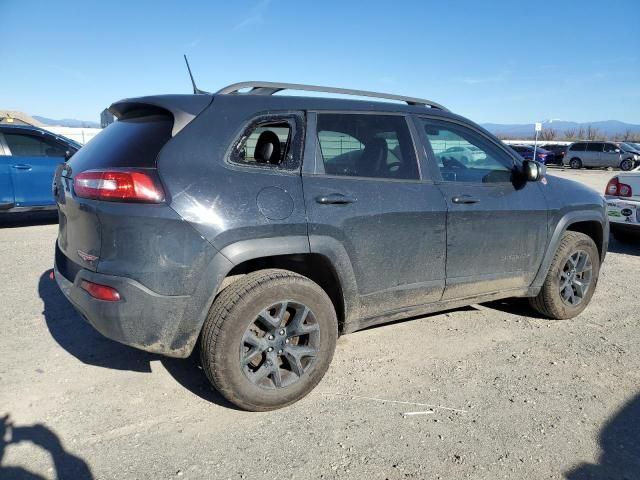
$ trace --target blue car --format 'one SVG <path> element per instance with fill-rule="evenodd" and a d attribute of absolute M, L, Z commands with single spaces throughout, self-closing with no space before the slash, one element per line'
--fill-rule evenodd
<path fill-rule="evenodd" d="M 52 181 L 57 167 L 81 148 L 80 144 L 71 140 L 36 127 L 0 125 L 0 214 L 23 212 L 48 209 L 55 210 L 55 204 L 52 192 Z"/>
<path fill-rule="evenodd" d="M 518 153 L 523 159 L 528 160 L 533 160 L 534 152 L 534 147 L 526 145 L 510 145 L 510 147 Z M 536 156 L 535 160 L 540 163 L 546 164 L 548 160 L 551 161 L 553 157 L 553 152 L 547 150 L 537 146 L 536 151 Z"/>

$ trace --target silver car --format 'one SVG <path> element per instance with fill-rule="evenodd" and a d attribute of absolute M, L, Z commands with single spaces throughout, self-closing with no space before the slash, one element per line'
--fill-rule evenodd
<path fill-rule="evenodd" d="M 579 142 L 573 143 L 568 147 L 566 155 L 564 156 L 563 165 L 567 165 L 574 169 L 585 167 L 589 168 L 594 167 L 608 167 L 619 168 L 624 171 L 632 170 L 640 157 L 634 153 L 626 152 L 613 142 L 587 141 L 589 142 Z"/>

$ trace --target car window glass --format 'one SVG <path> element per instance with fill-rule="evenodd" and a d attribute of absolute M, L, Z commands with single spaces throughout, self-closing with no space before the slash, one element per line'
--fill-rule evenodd
<path fill-rule="evenodd" d="M 276 121 L 272 122 L 261 122 L 253 125 L 246 131 L 232 153 L 231 160 L 238 163 L 248 164 L 258 166 L 275 167 L 279 167 L 284 165 L 290 147 L 292 132 L 291 125 L 286 121 Z"/>
<path fill-rule="evenodd" d="M 333 114 L 318 114 L 317 127 L 317 135 L 326 174 L 379 178 L 404 179 L 418 179 L 419 175 L 417 163 L 409 130 L 404 117 L 395 115 Z"/>
<path fill-rule="evenodd" d="M 43 139 L 29 135 L 12 133 L 4 133 L 4 137 L 10 150 L 12 155 L 17 156 L 36 156 L 59 157 L 64 157 L 65 152 L 63 148 L 53 142 L 49 142 Z"/>
<path fill-rule="evenodd" d="M 575 151 L 585 151 L 586 144 L 584 143 L 576 143 L 571 146 L 570 150 Z"/>
<path fill-rule="evenodd" d="M 613 144 L 606 143 L 605 145 L 604 143 L 604 152 L 611 153 L 615 153 L 616 151 L 619 147 Z"/>
<path fill-rule="evenodd" d="M 438 165 L 443 180 L 449 181 L 487 183 L 510 181 L 513 167 L 513 160 L 508 154 L 479 134 L 470 129 L 457 124 L 426 119 L 421 119 L 422 125 Z"/>
<path fill-rule="evenodd" d="M 602 152 L 603 150 L 603 144 L 601 143 L 597 143 L 593 142 L 587 144 L 587 151 L 594 152 Z"/>

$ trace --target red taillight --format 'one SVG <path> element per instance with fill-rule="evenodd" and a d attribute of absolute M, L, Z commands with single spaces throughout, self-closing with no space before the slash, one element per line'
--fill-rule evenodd
<path fill-rule="evenodd" d="M 120 300 L 120 296 L 119 292 L 115 289 L 111 287 L 87 281 L 88 280 L 82 280 L 80 287 L 93 297 L 97 299 L 105 301 L 116 302 Z"/>
<path fill-rule="evenodd" d="M 114 170 L 90 170 L 76 175 L 74 179 L 74 189 L 77 196 L 92 199 L 114 201 L 153 203 L 160 203 L 164 201 L 164 193 L 158 181 L 149 173 L 138 171 Z"/>
<path fill-rule="evenodd" d="M 618 177 L 613 177 L 608 183 L 605 192 L 606 195 L 616 196 L 623 197 L 631 197 L 633 193 L 630 185 L 622 183 L 619 181 Z"/>

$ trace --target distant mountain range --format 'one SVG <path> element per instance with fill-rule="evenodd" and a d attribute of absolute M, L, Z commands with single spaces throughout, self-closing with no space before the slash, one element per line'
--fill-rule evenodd
<path fill-rule="evenodd" d="M 79 128 L 100 128 L 100 123 L 93 121 L 88 121 L 73 119 L 52 119 L 40 116 L 34 115 L 33 114 L 33 118 L 37 120 L 43 124 L 50 126 L 59 126 Z"/>
<path fill-rule="evenodd" d="M 576 122 L 557 120 L 552 121 L 543 123 L 543 129 L 555 129 L 560 135 L 569 130 L 587 129 L 590 125 L 593 129 L 597 129 L 599 133 L 609 136 L 620 135 L 629 132 L 636 134 L 640 134 L 640 124 L 631 124 L 615 120 L 584 122 L 580 123 Z M 529 124 L 504 124 L 486 123 L 481 125 L 494 134 L 512 137 L 530 137 L 535 135 L 535 126 L 533 123 Z"/>

